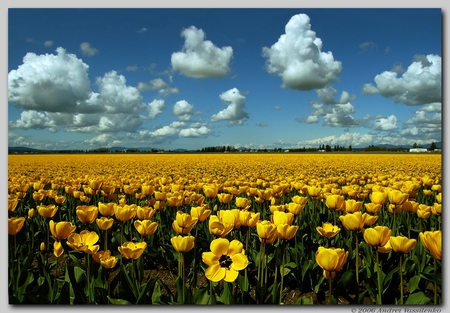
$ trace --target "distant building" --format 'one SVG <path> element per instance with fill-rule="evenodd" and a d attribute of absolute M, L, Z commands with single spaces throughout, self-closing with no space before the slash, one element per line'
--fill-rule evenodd
<path fill-rule="evenodd" d="M 414 152 L 418 153 L 423 152 L 427 152 L 429 151 L 425 148 L 412 148 L 408 150 L 410 151 L 408 152 Z"/>

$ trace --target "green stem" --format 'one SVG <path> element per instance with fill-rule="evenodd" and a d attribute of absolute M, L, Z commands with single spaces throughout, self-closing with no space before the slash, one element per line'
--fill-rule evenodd
<path fill-rule="evenodd" d="M 332 277 L 331 279 L 332 272 L 328 272 L 330 273 L 329 286 L 329 303 L 327 303 L 331 305 L 332 303 Z"/>
<path fill-rule="evenodd" d="M 400 257 L 400 265 L 399 263 L 400 269 L 400 294 L 401 300 L 400 304 L 403 305 L 403 274 L 402 267 L 403 259 L 403 255 L 401 252 Z"/>
<path fill-rule="evenodd" d="M 104 233 L 104 251 L 107 251 L 107 242 L 108 244 L 107 237 L 107 230 L 105 230 Z"/>
<path fill-rule="evenodd" d="M 434 303 L 436 306 L 437 302 L 437 261 L 435 257 L 434 258 Z"/>
<path fill-rule="evenodd" d="M 285 257 L 285 240 L 283 240 L 283 245 L 282 250 L 283 248 L 281 271 L 280 270 L 281 278 L 280 294 L 279 303 L 283 302 L 282 301 L 282 298 L 284 282 L 284 275 Z"/>
<path fill-rule="evenodd" d="M 356 247 L 356 274 L 357 290 L 359 290 L 359 250 L 358 235 L 356 231 L 355 231 Z"/>
<path fill-rule="evenodd" d="M 378 291 L 377 304 L 382 304 L 381 293 L 382 286 L 381 285 L 381 275 L 380 271 L 381 271 L 379 263 L 379 254 L 377 248 L 376 251 L 376 263 L 377 275 Z"/>

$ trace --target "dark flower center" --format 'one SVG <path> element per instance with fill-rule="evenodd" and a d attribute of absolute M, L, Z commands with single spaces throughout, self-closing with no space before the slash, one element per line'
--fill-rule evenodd
<path fill-rule="evenodd" d="M 232 260 L 230 256 L 226 255 L 222 255 L 219 259 L 219 263 L 221 267 L 228 268 L 231 266 L 232 262 Z"/>

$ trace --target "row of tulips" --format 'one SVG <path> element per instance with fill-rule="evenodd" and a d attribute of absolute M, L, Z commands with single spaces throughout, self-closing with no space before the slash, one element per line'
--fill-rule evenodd
<path fill-rule="evenodd" d="M 355 185 L 346 179 L 330 183 L 325 179 L 321 186 L 308 180 L 272 183 L 261 178 L 247 185 L 212 182 L 200 184 L 194 181 L 163 182 L 163 178 L 131 186 L 125 179 L 121 186 L 114 186 L 109 179 L 89 179 L 68 183 L 42 178 L 34 182 L 10 179 L 8 206 L 9 216 L 10 258 L 9 265 L 11 281 L 9 287 L 10 303 L 189 303 L 202 304 L 225 303 L 285 303 L 288 290 L 299 289 L 304 295 L 297 300 L 299 304 L 314 303 L 308 292 L 328 295 L 322 303 L 337 303 L 343 299 L 350 303 L 362 303 L 366 297 L 377 303 L 439 303 L 441 291 L 441 200 L 440 177 L 428 174 L 412 181 L 396 179 L 394 184 L 378 183 Z M 159 276 L 145 277 L 146 270 L 165 267 L 174 275 L 175 293 Z M 49 289 L 48 297 L 44 300 L 35 294 L 37 289 Z M 209 283 L 201 283 L 198 277 L 204 275 Z M 430 299 L 427 295 L 430 282 L 433 287 Z M 405 283 L 409 294 L 403 295 Z M 392 290 L 394 298 L 385 296 Z M 400 273 L 400 279 L 395 278 L 395 273 Z"/>

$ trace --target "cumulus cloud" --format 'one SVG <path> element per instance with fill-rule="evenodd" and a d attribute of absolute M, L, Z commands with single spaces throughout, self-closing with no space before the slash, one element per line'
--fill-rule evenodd
<path fill-rule="evenodd" d="M 75 112 L 79 103 L 86 101 L 90 96 L 91 92 L 88 74 L 89 66 L 72 54 L 67 54 L 64 48 L 56 48 L 57 55 L 48 54 L 42 55 L 37 55 L 33 53 L 27 53 L 23 59 L 23 64 L 19 66 L 17 70 L 11 70 L 8 75 L 8 100 L 14 103 L 16 107 L 28 110 L 32 110 L 52 112 Z"/>
<path fill-rule="evenodd" d="M 215 114 L 210 117 L 211 121 L 229 121 L 228 125 L 242 125 L 244 119 L 249 118 L 249 115 L 244 110 L 246 106 L 246 97 L 236 88 L 232 88 L 219 96 L 223 103 L 228 107 Z"/>
<path fill-rule="evenodd" d="M 46 113 L 39 112 L 32 110 L 28 111 L 23 111 L 21 114 L 21 118 L 15 122 L 9 121 L 9 128 L 13 129 L 17 128 L 22 129 L 43 129 L 55 126 L 53 122 Z"/>
<path fill-rule="evenodd" d="M 211 135 L 211 130 L 206 126 L 203 126 L 199 127 L 191 127 L 183 129 L 179 132 L 180 137 L 193 138 L 202 138 L 207 137 L 210 133 Z"/>
<path fill-rule="evenodd" d="M 385 131 L 389 131 L 394 130 L 398 128 L 396 116 L 392 115 L 388 116 L 390 117 L 384 118 L 379 118 L 375 120 L 374 125 L 374 129 L 376 130 Z"/>
<path fill-rule="evenodd" d="M 356 99 L 356 95 L 351 95 L 346 91 L 342 91 L 339 100 L 334 99 L 336 92 L 337 94 L 337 90 L 330 86 L 326 86 L 326 87 L 316 90 L 317 93 L 320 100 L 325 104 L 343 104 L 347 103 Z"/>
<path fill-rule="evenodd" d="M 186 100 L 181 100 L 177 102 L 176 102 L 174 106 L 173 107 L 173 114 L 177 116 L 180 121 L 188 121 L 191 119 L 191 115 L 194 107 L 191 103 L 190 105 Z"/>
<path fill-rule="evenodd" d="M 310 90 L 322 88 L 334 81 L 338 79 L 342 68 L 341 62 L 335 61 L 332 52 L 322 52 L 322 40 L 316 37 L 316 33 L 311 30 L 310 19 L 308 15 L 304 14 L 299 14 L 292 17 L 285 27 L 285 34 L 281 35 L 276 43 L 269 48 L 263 46 L 263 57 L 267 58 L 266 63 L 266 69 L 268 73 L 280 75 L 282 82 L 282 87 L 298 90 Z"/>
<path fill-rule="evenodd" d="M 89 42 L 84 42 L 80 44 L 80 49 L 83 55 L 92 56 L 93 56 L 99 53 L 99 51 L 95 48 L 92 47 Z"/>
<path fill-rule="evenodd" d="M 229 64 L 231 59 L 233 56 L 233 49 L 229 46 L 220 48 L 216 46 L 210 41 L 205 39 L 205 32 L 201 29 L 197 29 L 194 25 L 188 28 L 183 30 L 181 34 L 185 38 L 185 42 L 183 46 L 182 51 L 173 53 L 171 57 L 171 63 L 173 69 L 188 77 L 197 78 L 221 78 L 227 75 L 230 70 Z"/>
<path fill-rule="evenodd" d="M 50 47 L 53 46 L 53 41 L 49 40 L 48 40 L 44 42 L 44 46 L 46 47 Z"/>
<path fill-rule="evenodd" d="M 376 75 L 374 79 L 376 86 L 372 84 L 365 84 L 362 89 L 363 94 L 369 95 L 378 93 L 387 98 L 391 98 L 397 103 L 403 103 L 407 105 L 419 105 L 437 102 L 441 102 L 441 90 L 442 86 L 441 73 L 442 68 L 440 55 L 431 55 L 424 56 L 415 56 L 415 60 L 399 78 L 398 73 L 393 71 L 386 71 L 380 74 Z"/>
<path fill-rule="evenodd" d="M 150 81 L 149 84 L 145 83 L 139 82 L 136 88 L 140 91 L 155 90 L 157 90 L 159 94 L 165 97 L 171 94 L 177 94 L 179 93 L 179 89 L 175 87 L 174 88 L 169 86 L 164 80 L 160 78 L 157 78 Z"/>
<path fill-rule="evenodd" d="M 8 101 L 13 102 L 16 107 L 24 109 L 19 120 L 9 122 L 9 128 L 38 129 L 47 128 L 51 131 L 56 131 L 57 128 L 63 128 L 68 131 L 89 132 L 114 132 L 127 131 L 134 132 L 140 127 L 146 118 L 139 113 L 149 108 L 143 103 L 141 94 L 135 87 L 127 86 L 125 77 L 114 71 L 108 72 L 102 77 L 97 77 L 95 83 L 98 88 L 98 92 L 92 91 L 90 87 L 91 83 L 88 77 L 88 65 L 84 63 L 74 55 L 66 53 L 65 49 L 58 47 L 56 56 L 51 54 L 39 55 L 32 53 L 27 53 L 18 69 L 10 71 L 8 75 Z"/>
<path fill-rule="evenodd" d="M 99 146 L 108 148 L 122 144 L 123 142 L 122 140 L 118 140 L 116 136 L 115 135 L 107 134 L 101 134 L 89 140 L 86 140 L 83 142 L 89 146 L 94 147 Z"/>
<path fill-rule="evenodd" d="M 152 102 L 148 104 L 149 118 L 151 119 L 155 119 L 156 117 L 157 116 L 162 113 L 166 106 L 164 100 L 153 100 Z"/>
<path fill-rule="evenodd" d="M 375 139 L 375 136 L 370 134 L 353 133 L 347 132 L 337 137 L 335 135 L 312 139 L 310 140 L 299 141 L 297 144 L 298 147 L 311 147 L 316 148 L 320 145 L 325 145 L 327 144 L 331 146 L 336 145 L 347 147 L 350 145 L 353 147 L 363 146 L 362 147 L 372 144 Z"/>
<path fill-rule="evenodd" d="M 359 47 L 363 52 L 367 52 L 365 51 L 370 50 L 377 49 L 378 48 L 376 44 L 372 42 L 364 42 L 360 44 Z"/>

